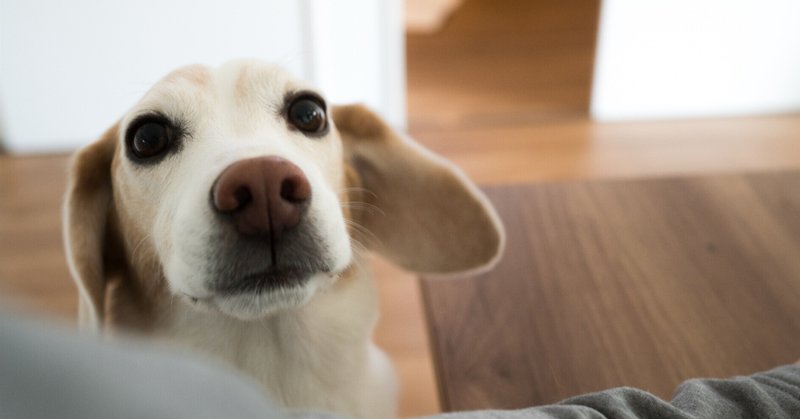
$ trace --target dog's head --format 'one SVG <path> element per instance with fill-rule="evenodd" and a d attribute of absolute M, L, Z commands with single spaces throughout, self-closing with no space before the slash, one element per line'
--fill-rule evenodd
<path fill-rule="evenodd" d="M 354 251 L 364 247 L 380 252 L 405 268 L 424 273 L 446 273 L 482 268 L 496 260 L 504 242 L 499 220 L 483 196 L 456 168 L 391 130 L 381 119 L 361 106 L 330 107 L 317 91 L 289 76 L 278 67 L 250 61 L 234 61 L 215 70 L 197 65 L 177 70 L 160 81 L 131 110 L 98 141 L 79 151 L 74 158 L 65 205 L 65 239 L 70 270 L 80 289 L 81 322 L 93 328 L 102 325 L 107 283 L 115 276 L 139 298 L 148 299 L 157 294 L 221 312 L 248 320 L 306 303 L 318 291 L 333 283 L 354 261 Z"/>

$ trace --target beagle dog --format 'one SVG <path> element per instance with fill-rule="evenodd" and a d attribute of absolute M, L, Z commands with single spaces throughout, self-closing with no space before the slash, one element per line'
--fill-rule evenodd
<path fill-rule="evenodd" d="M 270 397 L 288 408 L 322 409 L 363 418 L 392 417 L 395 413 L 396 383 L 388 358 L 370 342 L 378 313 L 375 287 L 367 269 L 369 251 L 378 252 L 403 268 L 430 275 L 486 269 L 498 259 L 505 242 L 500 220 L 482 193 L 455 167 L 395 131 L 362 105 L 329 107 L 321 94 L 276 66 L 254 61 L 234 61 L 217 68 L 190 65 L 168 74 L 98 140 L 77 152 L 72 162 L 64 208 L 64 232 L 69 268 L 79 290 L 80 325 L 96 332 L 130 331 L 220 358 L 261 383 Z"/>

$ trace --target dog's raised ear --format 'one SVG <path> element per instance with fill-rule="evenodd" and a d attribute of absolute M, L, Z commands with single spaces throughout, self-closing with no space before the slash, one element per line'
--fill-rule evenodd
<path fill-rule="evenodd" d="M 112 200 L 111 165 L 117 142 L 118 125 L 115 124 L 97 141 L 83 148 L 76 153 L 71 163 L 63 211 L 63 229 L 66 254 L 70 272 L 79 290 L 79 324 L 81 329 L 96 332 L 103 328 L 107 274 L 104 260 L 109 250 L 106 245 L 108 233 L 107 228 Z"/>
<path fill-rule="evenodd" d="M 394 131 L 376 115 L 361 105 L 333 107 L 333 119 L 344 144 L 345 162 L 351 172 L 348 177 L 350 196 L 364 204 L 352 203 L 349 207 L 353 221 L 368 231 L 364 238 L 370 247 L 404 268 L 422 273 L 439 274 L 481 270 L 493 265 L 499 258 L 504 246 L 504 231 L 495 210 L 474 184 L 455 166 L 409 139 L 403 137 Z"/>

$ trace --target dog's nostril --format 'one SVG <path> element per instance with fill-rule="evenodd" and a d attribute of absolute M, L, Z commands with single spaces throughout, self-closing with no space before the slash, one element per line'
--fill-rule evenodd
<path fill-rule="evenodd" d="M 233 211 L 239 210 L 247 206 L 253 199 L 250 189 L 245 186 L 241 186 L 235 190 L 234 195 L 237 204 Z"/>
<path fill-rule="evenodd" d="M 294 193 L 294 186 L 292 181 L 288 179 L 284 179 L 281 185 L 280 194 L 281 198 L 286 200 L 291 201 L 294 199 L 292 197 Z"/>
<path fill-rule="evenodd" d="M 289 176 L 281 182 L 280 192 L 280 196 L 282 199 L 291 203 L 298 204 L 305 202 L 310 198 L 310 188 L 306 180 L 295 176 Z"/>

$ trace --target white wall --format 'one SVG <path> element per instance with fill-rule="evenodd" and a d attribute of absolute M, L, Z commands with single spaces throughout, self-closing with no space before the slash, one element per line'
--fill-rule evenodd
<path fill-rule="evenodd" d="M 591 108 L 592 117 L 602 121 L 637 119 L 741 115 L 800 111 L 800 0 L 602 0 L 601 15 Z"/>
<path fill-rule="evenodd" d="M 403 0 L 308 0 L 308 32 L 310 36 L 310 78 L 331 97 L 341 103 L 354 102 L 364 102 L 381 111 L 392 125 L 402 128 L 406 125 L 405 51 L 405 33 L 403 13 Z"/>
<path fill-rule="evenodd" d="M 332 102 L 353 101 L 367 102 L 396 125 L 404 126 L 404 52 L 402 40 L 400 1 L 344 0 L 350 13 L 335 10 L 338 20 L 328 21 L 322 12 L 327 5 L 325 0 L 282 1 L 278 0 L 227 0 L 223 2 L 180 0 L 99 1 L 95 0 L 0 0 L 0 134 L 7 148 L 14 152 L 47 152 L 69 150 L 92 140 L 117 119 L 156 81 L 172 69 L 190 63 L 220 64 L 232 58 L 253 57 L 282 64 L 297 75 L 321 87 Z"/>

